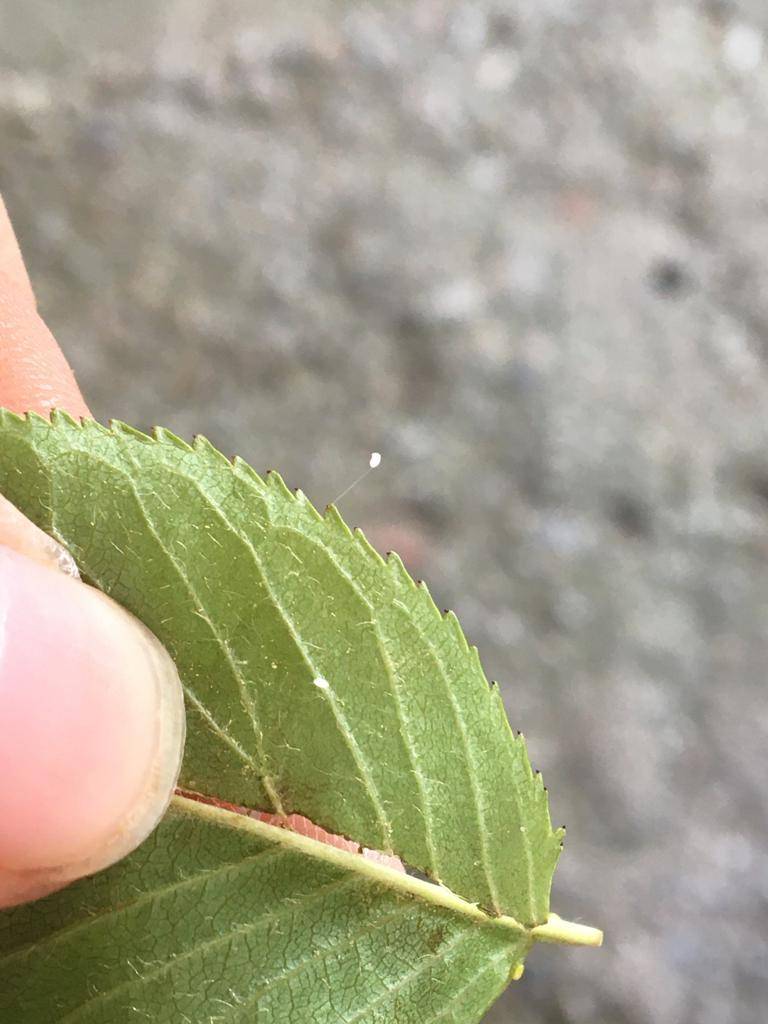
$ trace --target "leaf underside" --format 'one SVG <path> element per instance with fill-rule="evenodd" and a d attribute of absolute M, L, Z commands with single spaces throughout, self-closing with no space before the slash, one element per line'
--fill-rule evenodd
<path fill-rule="evenodd" d="M 200 437 L 190 446 L 162 429 L 151 438 L 119 422 L 108 428 L 55 413 L 51 422 L 0 411 L 0 491 L 72 552 L 84 577 L 136 614 L 165 644 L 178 666 L 187 697 L 188 737 L 180 786 L 246 807 L 305 816 L 366 846 L 391 852 L 469 902 L 518 922 L 522 930 L 501 929 L 357 877 L 325 893 L 327 865 L 274 850 L 273 840 L 205 818 L 180 803 L 146 845 L 125 864 L 31 908 L 0 916 L 0 956 L 10 949 L 10 971 L 0 958 L 0 990 L 15 993 L 44 963 L 62 973 L 109 929 L 111 966 L 99 963 L 98 995 L 86 1002 L 74 969 L 57 1021 L 140 1021 L 119 1007 L 148 1005 L 155 1020 L 224 1021 L 271 1021 L 475 1021 L 528 947 L 530 927 L 545 922 L 561 834 L 552 830 L 542 780 L 531 771 L 522 737 L 510 731 L 498 689 L 489 685 L 453 614 L 440 615 L 424 586 L 413 583 L 396 555 L 383 559 L 331 509 L 322 517 L 301 493 L 291 494 L 276 473 L 262 478 L 238 458 L 231 463 Z M 413 988 L 434 995 L 434 1007 L 413 998 Z M 135 994 L 156 991 L 162 1011 Z M 350 943 L 335 948 L 342 931 Z"/>
<path fill-rule="evenodd" d="M 291 847 L 290 833 L 178 798 L 152 837 L 126 861 L 47 900 L 0 915 L 0 1020 L 21 1024 L 107 1024 L 151 1020 L 159 1024 L 247 1024 L 257 1021 L 328 1024 L 374 1022 L 457 1024 L 478 1019 L 506 983 L 511 968 L 524 957 L 531 940 L 526 933 L 512 933 L 490 919 L 483 925 L 459 912 L 430 904 L 347 867 L 350 853 L 324 862 Z"/>

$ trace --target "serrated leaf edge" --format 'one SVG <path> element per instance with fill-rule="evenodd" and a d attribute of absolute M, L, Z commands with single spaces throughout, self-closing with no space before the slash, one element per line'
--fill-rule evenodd
<path fill-rule="evenodd" d="M 247 463 L 238 457 L 230 460 L 202 435 L 195 436 L 192 445 L 165 428 L 155 427 L 151 435 L 119 420 L 110 420 L 108 427 L 92 419 L 76 419 L 66 412 L 53 410 L 50 421 L 36 413 L 18 414 L 0 408 L 0 422 L 9 421 L 22 425 L 26 422 L 32 427 L 36 424 L 47 427 L 61 424 L 84 431 L 92 431 L 102 434 L 124 435 L 139 443 L 169 445 L 188 453 L 196 451 L 209 457 L 231 471 L 250 478 L 256 485 L 266 489 L 274 488 L 284 497 L 299 504 L 316 518 L 341 531 L 372 561 L 398 576 L 400 581 L 422 596 L 423 605 L 437 625 L 448 633 L 463 655 L 472 659 L 476 675 L 486 683 L 489 700 L 503 708 L 497 685 L 489 684 L 482 668 L 476 648 L 468 642 L 455 615 L 451 612 L 441 613 L 423 582 L 414 581 L 397 555 L 390 552 L 385 559 L 372 547 L 359 529 L 351 530 L 333 505 L 328 506 L 323 516 L 301 491 L 292 492 L 276 471 L 270 470 L 263 478 Z M 481 845 L 484 855 L 485 874 L 491 891 L 495 891 L 494 873 L 488 861 L 484 810 L 476 790 L 476 774 L 470 749 L 467 743 L 467 764 L 470 769 L 468 774 L 476 798 L 473 802 L 477 813 Z M 527 754 L 524 759 L 534 789 L 543 794 L 544 788 L 541 774 L 532 772 Z M 523 734 L 514 735 L 504 712 L 501 716 L 509 732 L 509 742 L 525 751 Z M 561 842 L 565 830 L 553 830 L 545 800 L 545 809 L 551 837 Z M 530 878 L 531 852 L 526 845 Z M 280 814 L 281 808 L 277 797 L 274 809 Z M 459 714 L 458 719 L 463 730 L 463 722 Z M 448 686 L 449 699 L 453 700 Z"/>

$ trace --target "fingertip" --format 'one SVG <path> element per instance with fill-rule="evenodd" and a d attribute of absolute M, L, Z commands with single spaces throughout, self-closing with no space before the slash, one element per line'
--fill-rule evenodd
<path fill-rule="evenodd" d="M 174 665 L 156 638 L 135 619 L 99 591 L 0 546 L 0 773 L 0 858 L 0 902 L 9 905 L 38 895 L 118 861 L 143 840 L 162 815 L 175 785 L 183 747 L 184 715 L 181 688 Z"/>
<path fill-rule="evenodd" d="M 30 304 L 35 305 L 34 294 L 15 233 L 12 226 L 2 195 L 0 193 L 0 273 L 4 274 L 13 282 L 21 297 L 25 298 Z"/>
<path fill-rule="evenodd" d="M 75 578 L 79 578 L 79 574 L 75 561 L 67 550 L 25 516 L 10 502 L 0 494 L 0 544 L 49 568 L 58 569 Z"/>
<path fill-rule="evenodd" d="M 54 407 L 62 409 L 77 417 L 90 416 L 71 369 L 50 332 L 38 313 L 30 280 L 6 209 L 0 195 L 0 406 L 21 413 L 33 411 L 47 416 Z"/>
<path fill-rule="evenodd" d="M 55 408 L 63 409 L 76 417 L 84 417 L 90 414 L 70 368 L 56 342 L 34 306 L 19 288 L 15 281 L 0 269 L 0 406 L 19 413 L 33 411 L 46 416 Z"/>

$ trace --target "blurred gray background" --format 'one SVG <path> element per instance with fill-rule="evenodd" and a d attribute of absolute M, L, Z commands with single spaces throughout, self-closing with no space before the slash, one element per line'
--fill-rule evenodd
<path fill-rule="evenodd" d="M 768 995 L 768 705 L 765 699 L 768 626 L 768 11 L 763 1 L 681 3 L 659 0 L 411 0 L 410 4 L 242 0 L 12 1 L 0 6 L 0 188 L 17 223 L 44 312 L 70 357 L 97 416 L 202 433 L 263 469 L 274 466 L 322 506 L 360 473 L 372 448 L 384 453 L 383 465 L 340 503 L 345 516 L 429 581 L 438 604 L 455 608 L 492 676 L 502 681 L 512 723 L 528 734 L 533 762 L 549 782 L 554 821 L 569 826 L 552 905 L 562 914 L 606 927 L 604 951 L 537 949 L 524 976 L 488 1015 L 494 1024 L 765 1024 Z"/>

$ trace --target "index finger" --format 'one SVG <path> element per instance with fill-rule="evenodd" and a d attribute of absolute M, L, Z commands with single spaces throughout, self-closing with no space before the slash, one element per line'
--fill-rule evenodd
<path fill-rule="evenodd" d="M 90 415 L 71 369 L 50 332 L 37 311 L 30 283 L 7 212 L 0 196 L 0 406 L 21 413 L 33 411 L 47 416 L 53 408 L 62 409 L 77 417 Z"/>

